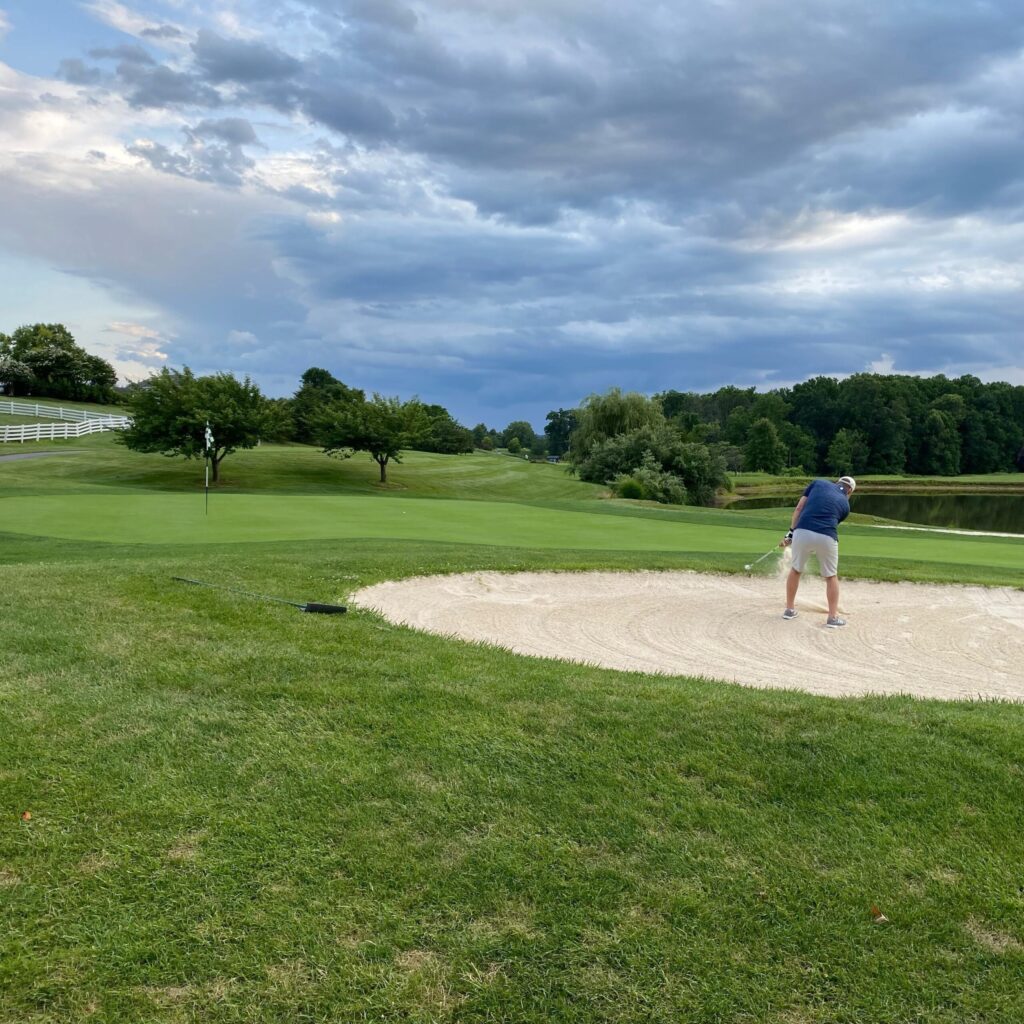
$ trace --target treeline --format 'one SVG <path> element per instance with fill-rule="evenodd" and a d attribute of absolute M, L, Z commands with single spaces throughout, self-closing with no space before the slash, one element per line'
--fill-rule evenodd
<path fill-rule="evenodd" d="M 117 376 L 112 365 L 98 356 L 91 355 L 78 345 L 63 324 L 36 324 L 18 327 L 11 335 L 0 333 L 0 389 L 10 397 L 25 395 L 107 404 L 114 401 Z"/>
<path fill-rule="evenodd" d="M 1024 387 L 1001 383 L 983 383 L 973 375 L 951 379 L 944 376 L 922 377 L 863 373 L 840 380 L 819 376 L 791 387 L 762 393 L 728 386 L 708 394 L 668 391 L 655 396 L 667 420 L 687 439 L 717 446 L 730 470 L 763 470 L 768 472 L 938 475 L 979 474 L 1012 470 L 1024 440 Z"/>
<path fill-rule="evenodd" d="M 819 376 L 794 386 L 765 392 L 727 386 L 710 393 L 667 391 L 650 397 L 617 389 L 587 398 L 578 409 L 548 412 L 545 430 L 547 449 L 553 454 L 567 454 L 572 468 L 583 480 L 605 484 L 621 496 L 669 503 L 710 504 L 730 472 L 757 471 L 796 476 L 857 474 L 934 475 L 982 474 L 1024 468 L 1024 387 L 1001 383 L 984 384 L 973 375 L 950 379 L 942 375 L 927 378 L 864 373 L 841 380 Z"/>

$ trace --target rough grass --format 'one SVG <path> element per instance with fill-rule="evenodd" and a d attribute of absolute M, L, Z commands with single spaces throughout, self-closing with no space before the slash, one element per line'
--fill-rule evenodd
<path fill-rule="evenodd" d="M 394 538 L 164 545 L 0 534 L 0 1020 L 7 1022 L 349 1021 L 788 1022 L 1007 1024 L 1024 1019 L 1020 796 L 1024 767 L 1024 707 L 872 698 L 845 701 L 569 666 L 413 633 L 359 610 L 335 619 L 171 582 L 181 574 L 290 598 L 343 602 L 354 588 L 389 577 L 476 569 L 730 567 L 732 554 L 696 546 L 709 530 L 757 540 L 772 516 L 640 509 L 564 497 L 539 507 L 506 503 L 510 513 L 578 514 L 609 530 L 669 526 L 677 543 L 663 551 L 537 549 L 530 529 L 518 547 Z M 113 501 L 145 498 L 135 455 L 103 445 L 49 480 L 38 468 L 64 459 L 0 466 L 1 493 L 79 504 L 99 478 L 114 487 Z M 931 569 L 940 578 L 1023 581 L 1020 568 L 981 566 L 981 541 L 954 539 L 960 563 Z M 359 500 L 416 516 L 448 504 L 384 496 Z M 852 560 L 865 575 L 903 571 L 899 560 L 866 553 Z M 447 485 L 426 460 L 420 481 L 437 496 Z M 478 511 L 500 506 L 481 486 Z"/>

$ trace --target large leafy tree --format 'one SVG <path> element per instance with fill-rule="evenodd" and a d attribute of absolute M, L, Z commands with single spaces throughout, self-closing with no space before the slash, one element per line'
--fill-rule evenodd
<path fill-rule="evenodd" d="M 547 451 L 554 456 L 563 456 L 569 449 L 570 437 L 577 424 L 577 410 L 558 409 L 547 414 L 544 432 L 547 439 Z"/>
<path fill-rule="evenodd" d="M 926 416 L 922 433 L 920 471 L 926 474 L 945 475 L 952 476 L 959 472 L 961 449 L 961 443 L 955 419 L 949 412 L 934 408 Z"/>
<path fill-rule="evenodd" d="M 518 439 L 520 448 L 530 449 L 536 438 L 536 434 L 531 424 L 526 421 L 512 421 L 501 434 L 501 445 L 507 448 L 514 437 Z"/>
<path fill-rule="evenodd" d="M 416 449 L 444 454 L 467 454 L 472 452 L 474 447 L 474 434 L 455 420 L 444 406 L 435 404 L 423 406 L 423 411 L 429 423 L 426 432 L 415 445 Z"/>
<path fill-rule="evenodd" d="M 127 401 L 131 425 L 119 434 L 118 440 L 131 450 L 200 459 L 205 457 L 205 427 L 208 422 L 215 441 L 210 455 L 213 480 L 218 481 L 220 462 L 236 450 L 252 448 L 274 431 L 279 414 L 248 377 L 241 381 L 227 373 L 198 377 L 186 366 L 182 371 L 167 369 L 134 388 Z"/>
<path fill-rule="evenodd" d="M 423 404 L 415 398 L 403 403 L 396 397 L 388 397 L 374 393 L 372 400 L 360 402 L 336 402 L 326 409 L 318 424 L 317 430 L 319 441 L 325 454 L 346 459 L 357 451 L 366 451 L 379 467 L 381 484 L 387 483 L 387 466 L 392 461 L 400 463 L 403 451 L 417 447 L 429 433 L 431 424 Z"/>
<path fill-rule="evenodd" d="M 865 468 L 870 454 L 867 438 L 861 432 L 842 427 L 836 434 L 827 450 L 826 463 L 830 471 L 837 476 L 848 474 L 860 474 Z"/>
<path fill-rule="evenodd" d="M 0 388 L 4 388 L 9 396 L 15 397 L 19 391 L 23 391 L 29 387 L 33 379 L 32 370 L 27 364 L 9 354 L 4 354 L 0 350 Z"/>
<path fill-rule="evenodd" d="M 577 424 L 571 436 L 570 459 L 577 467 L 586 460 L 593 447 L 611 438 L 647 427 L 658 429 L 664 425 L 665 419 L 660 402 L 636 392 L 623 393 L 619 388 L 613 388 L 602 395 L 591 394 L 582 404 L 577 415 Z"/>
<path fill-rule="evenodd" d="M 303 372 L 299 388 L 291 400 L 291 413 L 294 424 L 294 439 L 304 443 L 315 443 L 318 425 L 328 407 L 338 403 L 359 403 L 366 399 L 363 391 L 346 385 L 324 368 L 312 367 Z"/>
<path fill-rule="evenodd" d="M 746 444 L 744 448 L 744 467 L 752 471 L 764 471 L 770 473 L 779 473 L 785 464 L 787 453 L 787 448 L 780 438 L 776 425 L 766 416 L 753 423 L 749 430 Z"/>
<path fill-rule="evenodd" d="M 0 336 L 0 355 L 14 361 L 16 370 L 23 379 L 23 367 L 28 367 L 30 380 L 20 379 L 19 387 L 36 395 L 65 399 L 109 402 L 113 400 L 117 377 L 111 364 L 81 348 L 63 324 L 39 324 L 19 326 L 10 336 Z"/>
<path fill-rule="evenodd" d="M 717 488 L 727 485 L 724 460 L 704 444 L 686 442 L 673 426 L 663 423 L 655 427 L 646 426 L 610 437 L 591 446 L 586 458 L 577 463 L 577 472 L 582 480 L 613 485 L 625 475 L 640 481 L 642 495 L 658 501 L 707 505 L 713 504 Z"/>

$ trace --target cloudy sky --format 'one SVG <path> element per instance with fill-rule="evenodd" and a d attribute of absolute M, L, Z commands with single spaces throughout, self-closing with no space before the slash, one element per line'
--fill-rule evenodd
<path fill-rule="evenodd" d="M 726 383 L 767 388 L 813 376 L 877 369 L 1024 381 L 1024 25 L 1019 0 L 649 0 L 634 4 L 573 0 L 0 0 L 0 331 L 38 320 L 66 322 L 81 342 L 136 380 L 161 365 L 248 373 L 273 396 L 293 393 L 304 368 L 323 365 L 352 386 L 443 403 L 467 424 L 527 418 L 540 428 L 547 412 L 608 388 L 708 390 Z"/>

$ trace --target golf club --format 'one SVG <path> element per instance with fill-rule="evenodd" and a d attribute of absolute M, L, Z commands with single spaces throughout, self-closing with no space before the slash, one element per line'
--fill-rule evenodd
<path fill-rule="evenodd" d="M 780 549 L 774 547 L 768 551 L 757 559 L 752 563 L 745 564 L 744 570 L 749 571 L 756 565 Z"/>
<path fill-rule="evenodd" d="M 340 614 L 348 611 L 345 606 L 311 602 L 299 603 L 276 597 L 247 591 L 223 585 L 175 576 L 174 580 L 188 584 L 218 589 L 258 599 L 284 604 L 298 608 L 303 612 L 325 614 Z"/>

